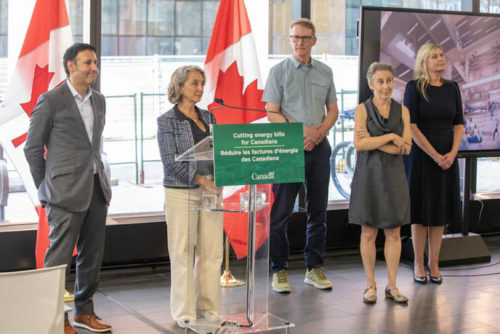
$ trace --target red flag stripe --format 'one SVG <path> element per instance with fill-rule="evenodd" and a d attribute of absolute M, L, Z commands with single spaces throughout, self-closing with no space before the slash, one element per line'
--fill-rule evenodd
<path fill-rule="evenodd" d="M 206 58 L 205 63 L 206 64 L 212 60 L 216 55 L 241 39 L 241 37 L 251 32 L 251 28 L 246 9 L 244 4 L 244 0 L 221 0 L 213 29 L 212 36 L 217 36 L 217 38 L 211 38 L 210 41 Z"/>
<path fill-rule="evenodd" d="M 26 141 L 27 135 L 27 133 L 24 134 L 12 140 L 12 143 L 16 148 Z"/>
<path fill-rule="evenodd" d="M 42 268 L 43 266 L 45 254 L 47 249 L 49 245 L 49 241 L 48 237 L 49 231 L 48 221 L 46 215 L 46 210 L 41 205 L 36 207 L 36 210 L 39 216 L 38 228 L 37 232 L 35 253 L 36 265 L 37 268 Z"/>
<path fill-rule="evenodd" d="M 20 58 L 32 51 L 45 42 L 49 40 L 51 31 L 60 27 L 69 25 L 69 21 L 66 9 L 65 0 L 37 0 L 33 12 L 23 45 L 19 57 Z"/>
<path fill-rule="evenodd" d="M 35 207 L 36 210 L 39 216 L 38 228 L 37 232 L 35 254 L 36 268 L 43 268 L 45 256 L 50 243 L 48 237 L 50 229 L 48 223 L 48 219 L 46 213 L 46 209 L 40 205 Z M 75 256 L 77 255 L 77 250 L 75 245 L 72 255 Z"/>

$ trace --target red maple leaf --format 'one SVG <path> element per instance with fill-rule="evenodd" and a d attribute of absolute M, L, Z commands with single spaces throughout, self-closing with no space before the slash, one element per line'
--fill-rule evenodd
<path fill-rule="evenodd" d="M 236 61 L 224 72 L 219 71 L 216 90 L 215 94 L 215 98 L 222 98 L 225 104 L 236 107 L 242 107 L 265 110 L 265 103 L 261 101 L 263 91 L 257 88 L 257 79 L 248 85 L 243 93 L 244 78 L 239 74 Z M 249 123 L 266 116 L 265 112 L 232 109 L 224 108 L 213 110 L 218 124 L 230 124 Z M 208 106 L 210 108 L 220 106 L 215 102 Z"/>
<path fill-rule="evenodd" d="M 20 104 L 23 109 L 30 118 L 32 113 L 32 112 L 38 100 L 39 96 L 47 91 L 51 80 L 55 73 L 48 71 L 48 65 L 42 68 L 37 65 L 36 64 L 35 69 L 31 94 L 31 100 L 28 102 Z M 26 133 L 12 140 L 14 147 L 17 147 L 26 141 L 27 133 Z"/>
<path fill-rule="evenodd" d="M 47 91 L 51 80 L 55 73 L 48 71 L 48 65 L 42 68 L 37 65 L 36 64 L 33 82 L 31 95 L 31 99 L 29 102 L 21 104 L 21 106 L 29 117 L 31 117 L 31 114 L 38 100 L 39 96 Z"/>

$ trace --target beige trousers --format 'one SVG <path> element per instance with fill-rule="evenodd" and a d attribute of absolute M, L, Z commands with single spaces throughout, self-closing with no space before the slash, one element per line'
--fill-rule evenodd
<path fill-rule="evenodd" d="M 177 189 L 165 188 L 165 207 L 166 213 L 168 249 L 171 266 L 171 290 L 170 301 L 172 318 L 175 320 L 194 319 L 209 312 L 219 316 L 220 306 L 220 283 L 221 267 L 223 256 L 223 216 L 221 212 L 215 212 L 195 210 L 201 206 L 202 189 Z"/>

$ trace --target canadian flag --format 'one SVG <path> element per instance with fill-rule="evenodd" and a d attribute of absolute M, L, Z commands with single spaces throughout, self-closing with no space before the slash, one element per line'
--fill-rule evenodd
<path fill-rule="evenodd" d="M 261 100 L 263 89 L 256 50 L 250 23 L 245 6 L 244 0 L 221 0 L 215 22 L 208 49 L 204 67 L 206 76 L 205 90 L 203 100 L 207 102 L 209 109 L 219 106 L 213 102 L 215 98 L 223 100 L 225 104 L 238 107 L 257 109 L 264 109 L 265 105 Z M 224 212 L 224 230 L 238 258 L 244 258 L 247 254 L 248 222 L 248 214 L 230 213 Z M 221 108 L 213 110 L 218 124 L 250 123 L 261 120 L 267 116 L 265 112 Z M 268 238 L 268 232 L 262 218 L 269 215 L 269 206 L 257 212 L 256 237 L 256 250 Z M 249 190 L 241 187 L 230 193 L 224 192 L 224 202 L 239 202 L 240 193 Z"/>
<path fill-rule="evenodd" d="M 40 95 L 62 83 L 66 77 L 62 61 L 65 50 L 72 45 L 72 34 L 66 9 L 65 0 L 36 0 L 31 18 L 16 66 L 11 78 L 4 101 L 0 108 L 0 142 L 11 161 L 17 170 L 25 186 L 27 193 L 33 204 L 39 216 L 39 220 L 35 255 L 37 268 L 43 267 L 43 262 L 49 243 L 48 237 L 49 229 L 45 209 L 41 207 L 33 180 L 23 150 L 29 126 L 29 119 Z"/>

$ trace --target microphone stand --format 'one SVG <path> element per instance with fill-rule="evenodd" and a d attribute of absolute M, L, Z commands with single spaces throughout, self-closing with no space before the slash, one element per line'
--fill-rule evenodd
<path fill-rule="evenodd" d="M 224 105 L 223 99 L 219 98 L 215 98 L 214 101 L 215 102 L 223 106 L 228 108 L 235 109 L 244 110 L 262 112 L 269 113 L 278 114 L 282 117 L 283 117 L 286 123 L 289 123 L 289 121 L 287 117 L 281 112 L 277 111 L 269 111 L 264 109 L 260 109 L 241 107 L 232 106 L 225 104 Z"/>
<path fill-rule="evenodd" d="M 214 101 L 224 107 L 230 108 L 232 109 L 247 110 L 251 111 L 266 112 L 267 114 L 267 110 L 263 109 L 256 109 L 252 108 L 240 107 L 231 106 L 224 104 L 223 99 L 219 98 L 215 98 Z"/>
<path fill-rule="evenodd" d="M 208 110 L 210 114 L 209 135 L 209 146 L 213 148 L 213 125 L 215 122 L 215 117 L 213 113 L 213 110 L 220 109 L 224 107 L 222 106 L 218 106 L 220 107 L 213 107 Z"/>

